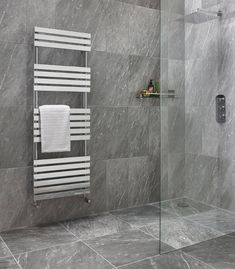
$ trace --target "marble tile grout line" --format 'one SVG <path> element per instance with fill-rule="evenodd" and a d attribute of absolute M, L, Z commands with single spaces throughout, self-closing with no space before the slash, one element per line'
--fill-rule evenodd
<path fill-rule="evenodd" d="M 147 257 L 143 259 L 142 259 L 132 262 L 128 263 L 124 265 L 119 266 L 118 269 L 120 268 L 124 268 L 123 267 L 138 263 L 152 258 L 160 256 L 158 255 L 154 255 L 152 256 Z"/>
<path fill-rule="evenodd" d="M 195 260 L 196 260 L 209 267 L 212 269 L 216 269 L 216 268 L 212 266 L 197 258 L 187 253 L 182 250 L 179 251 L 183 252 L 186 256 L 193 258 Z M 207 239 L 206 241 L 208 241 Z"/>
<path fill-rule="evenodd" d="M 77 237 L 73 238 L 76 239 L 76 240 L 69 242 L 70 241 L 58 244 L 53 244 L 49 246 L 44 247 L 37 249 L 37 248 L 32 250 L 20 252 L 15 253 L 15 255 L 19 255 L 24 253 L 28 253 L 47 249 L 54 247 L 68 244 L 72 243 L 77 242 L 79 241 Z M 3 242 L 7 245 L 7 241 L 6 243 L 5 241 L 2 237 Z M 64 231 L 68 232 L 67 229 L 64 228 L 66 227 L 62 227 L 66 230 Z M 56 225 L 62 226 L 59 223 Z M 21 229 L 23 230 L 26 228 L 21 228 L 20 231 Z M 14 257 L 14 254 L 11 252 L 13 255 Z M 9 250 L 9 247 L 8 248 Z"/>
<path fill-rule="evenodd" d="M 140 229 L 144 227 L 147 225 L 136 227 L 138 226 L 135 226 L 132 224 L 124 220 L 117 216 L 113 215 L 114 217 L 124 222 L 125 223 L 129 224 L 130 225 L 132 229 L 130 230 L 138 230 L 146 234 L 159 241 L 160 241 L 159 238 L 157 238 L 151 234 L 150 234 L 145 231 L 144 231 Z M 151 223 L 148 225 L 154 224 L 156 223 Z"/>
<path fill-rule="evenodd" d="M 117 269 L 117 267 L 115 266 L 109 261 L 95 250 L 82 240 L 77 237 L 76 234 L 75 234 L 62 224 L 59 224 L 62 226 L 70 233 L 76 237 L 76 238 L 90 249 L 95 253 L 109 264 L 114 268 Z M 96 238 L 95 236 L 94 239 Z"/>
<path fill-rule="evenodd" d="M 15 257 L 6 243 L 1 236 L 3 242 L 6 246 L 6 247 L 9 251 L 9 252 L 16 263 L 19 267 L 21 269 L 23 269 L 19 263 L 18 262 L 16 258 Z"/>
<path fill-rule="evenodd" d="M 210 229 L 212 231 L 219 233 L 221 233 L 221 235 L 217 237 L 223 236 L 227 234 L 225 233 L 220 231 L 210 227 L 211 226 L 209 226 L 202 224 L 199 222 L 189 219 L 187 219 L 187 216 L 182 216 L 181 218 L 188 221 L 193 223 L 204 228 Z M 193 216 L 193 213 L 192 215 L 188 215 L 190 216 Z M 196 214 L 194 214 L 194 215 L 198 215 Z"/>
<path fill-rule="evenodd" d="M 94 252 L 100 257 L 108 263 L 114 268 L 116 269 L 117 267 L 114 265 L 103 256 L 94 249 L 89 245 L 82 240 L 81 241 L 81 242 Z"/>
<path fill-rule="evenodd" d="M 235 215 L 235 212 L 233 212 L 229 210 L 219 207 L 215 206 L 216 205 L 209 204 L 199 201 L 196 200 L 192 198 L 186 197 L 182 197 L 190 200 L 191 200 L 195 202 L 203 204 L 211 207 L 215 209 L 217 209 L 223 211 L 227 213 L 230 213 L 231 215 Z M 199 212 L 198 214 L 200 214 Z"/>
<path fill-rule="evenodd" d="M 15 255 L 21 255 L 23 254 L 36 252 L 45 250 L 50 249 L 56 247 L 60 247 L 62 246 L 71 244 L 81 242 L 81 240 L 77 240 L 69 242 L 53 245 L 49 246 L 38 249 L 31 250 L 17 253 L 13 254 L 12 252 L 13 257 Z"/>

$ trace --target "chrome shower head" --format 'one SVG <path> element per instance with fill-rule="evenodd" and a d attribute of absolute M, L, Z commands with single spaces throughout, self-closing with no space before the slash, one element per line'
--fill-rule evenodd
<path fill-rule="evenodd" d="M 215 12 L 203 10 L 204 9 L 198 9 L 193 12 L 187 15 L 186 15 L 184 19 L 186 23 L 198 24 L 201 23 L 206 22 L 208 21 L 217 19 L 217 18 L 222 16 L 222 11 Z"/>

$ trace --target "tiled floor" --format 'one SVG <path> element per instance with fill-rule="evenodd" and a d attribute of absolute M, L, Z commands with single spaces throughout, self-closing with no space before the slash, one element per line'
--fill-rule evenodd
<path fill-rule="evenodd" d="M 216 208 L 185 198 L 163 202 L 161 214 L 162 229 L 161 236 L 162 243 L 159 242 L 159 231 L 160 211 L 158 203 L 144 206 L 116 211 L 109 214 L 86 218 L 53 225 L 5 232 L 0 234 L 0 269 L 103 269 L 112 269 L 116 268 L 133 269 L 235 269 L 235 214 L 224 210 Z M 159 247 L 164 254 L 159 255 Z"/>

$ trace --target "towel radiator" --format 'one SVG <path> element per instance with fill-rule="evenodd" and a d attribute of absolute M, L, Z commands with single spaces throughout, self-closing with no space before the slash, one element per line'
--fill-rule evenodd
<path fill-rule="evenodd" d="M 90 156 L 87 156 L 87 140 L 90 140 L 90 109 L 87 108 L 87 95 L 90 91 L 91 83 L 91 70 L 87 65 L 87 54 L 91 49 L 91 34 L 60 30 L 47 28 L 35 27 L 34 38 L 35 55 L 34 74 L 34 107 L 33 124 L 34 160 L 33 165 L 34 169 L 33 176 L 33 185 L 34 201 L 58 198 L 77 195 L 85 195 L 90 193 Z M 71 108 L 70 113 L 70 133 L 71 141 L 83 141 L 84 145 L 84 156 L 59 158 L 45 158 L 39 159 L 38 145 L 41 141 L 39 105 L 39 96 L 40 92 L 66 92 L 83 93 L 83 108 Z M 83 67 L 52 65 L 39 64 L 39 48 L 43 47 L 69 50 L 76 50 L 84 52 L 85 62 L 85 66 Z"/>

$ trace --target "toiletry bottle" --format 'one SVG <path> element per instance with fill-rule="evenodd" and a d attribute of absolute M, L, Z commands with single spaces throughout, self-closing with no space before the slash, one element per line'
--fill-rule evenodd
<path fill-rule="evenodd" d="M 155 82 L 155 92 L 159 94 L 160 94 L 160 81 L 159 80 Z"/>
<path fill-rule="evenodd" d="M 148 91 L 149 93 L 153 93 L 154 91 L 154 87 L 153 80 L 151 79 L 149 84 L 148 87 Z"/>

